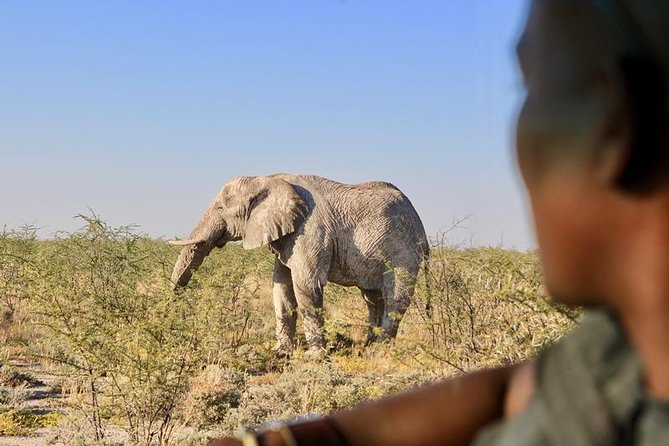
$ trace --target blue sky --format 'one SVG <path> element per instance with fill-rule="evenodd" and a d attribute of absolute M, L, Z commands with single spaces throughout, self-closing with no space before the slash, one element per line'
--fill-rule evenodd
<path fill-rule="evenodd" d="M 114 225 L 133 223 L 152 236 L 186 236 L 220 186 L 234 176 L 277 172 L 312 173 L 351 183 L 380 178 L 395 183 L 412 199 L 431 237 L 460 218 L 469 217 L 462 227 L 447 234 L 450 243 L 528 248 L 535 246 L 512 153 L 513 121 L 523 91 L 513 57 L 513 47 L 525 14 L 526 0 L 365 0 L 109 1 L 6 1 L 0 2 L 0 163 L 0 225 L 15 227 L 26 223 L 42 226 L 44 236 L 81 225 L 72 217 L 90 208 Z"/>

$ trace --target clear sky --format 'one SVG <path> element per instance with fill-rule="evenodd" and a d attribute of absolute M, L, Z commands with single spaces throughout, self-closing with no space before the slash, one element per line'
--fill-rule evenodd
<path fill-rule="evenodd" d="M 0 2 L 0 226 L 40 225 L 44 236 L 81 226 L 72 217 L 90 208 L 113 225 L 136 224 L 152 237 L 186 236 L 210 200 L 230 177 L 278 172 L 311 173 L 350 183 L 382 178 L 397 185 L 412 199 L 431 237 L 462 217 L 469 217 L 460 228 L 446 235 L 451 243 L 529 248 L 535 246 L 513 157 L 513 120 L 523 93 L 512 50 L 525 14 L 526 0 L 386 0 L 52 1 L 7 0 Z"/>

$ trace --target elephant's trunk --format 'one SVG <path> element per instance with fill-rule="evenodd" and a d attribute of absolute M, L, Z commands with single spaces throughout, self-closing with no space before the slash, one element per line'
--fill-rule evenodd
<path fill-rule="evenodd" d="M 185 287 L 188 283 L 193 273 L 201 264 L 214 247 L 222 247 L 225 243 L 226 226 L 223 222 L 217 221 L 208 212 L 193 231 L 188 240 L 182 242 L 172 243 L 183 247 L 173 269 L 171 280 L 174 289 Z"/>
<path fill-rule="evenodd" d="M 172 273 L 171 280 L 174 289 L 182 288 L 187 285 L 193 273 L 202 263 L 207 255 L 211 252 L 213 245 L 208 243 L 200 243 L 185 247 L 181 251 L 179 256 L 176 262 Z"/>

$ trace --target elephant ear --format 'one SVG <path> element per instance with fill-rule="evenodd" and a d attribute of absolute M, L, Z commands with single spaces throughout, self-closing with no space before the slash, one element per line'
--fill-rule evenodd
<path fill-rule="evenodd" d="M 306 217 L 307 209 L 304 199 L 298 194 L 290 183 L 280 178 L 268 178 L 266 182 L 252 199 L 248 218 L 246 222 L 242 244 L 245 249 L 251 249 L 268 244 L 284 236 L 296 231 Z"/>

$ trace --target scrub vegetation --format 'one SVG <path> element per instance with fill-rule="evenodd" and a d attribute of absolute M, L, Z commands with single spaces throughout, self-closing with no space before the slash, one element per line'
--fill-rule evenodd
<path fill-rule="evenodd" d="M 441 246 L 433 248 L 429 272 L 422 271 L 412 304 L 395 341 L 365 347 L 367 308 L 358 290 L 329 284 L 324 295 L 329 352 L 325 360 L 309 361 L 303 357 L 304 344 L 290 360 L 276 358 L 271 349 L 275 341 L 271 286 L 273 255 L 266 249 L 246 251 L 234 244 L 213 252 L 184 291 L 173 293 L 169 277 L 179 250 L 160 240 L 151 240 L 130 227 L 112 228 L 94 215 L 81 216 L 83 228 L 75 233 L 59 233 L 51 240 L 38 240 L 32 227 L 0 234 L 0 436 L 23 436 L 24 444 L 201 444 L 210 436 L 234 433 L 242 427 L 256 427 L 276 420 L 320 415 L 466 371 L 523 360 L 560 336 L 576 322 L 579 313 L 554 305 L 543 291 L 537 254 L 490 248 L 465 249 Z"/>

